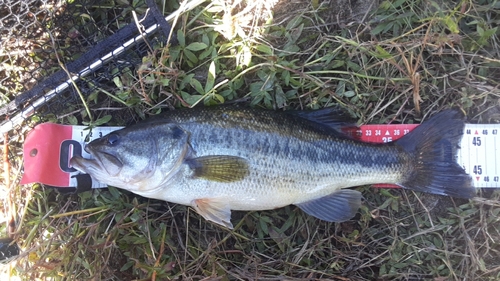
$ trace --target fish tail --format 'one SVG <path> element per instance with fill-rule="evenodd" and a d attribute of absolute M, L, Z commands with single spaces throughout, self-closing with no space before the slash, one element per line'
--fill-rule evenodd
<path fill-rule="evenodd" d="M 471 198 L 475 196 L 476 191 L 472 184 L 472 179 L 458 163 L 456 158 L 465 125 L 463 115 L 457 111 L 449 110 L 435 115 L 431 119 L 417 127 L 413 131 L 396 142 L 409 156 L 409 167 L 405 179 L 399 185 L 405 188 L 417 191 L 463 198 Z"/>

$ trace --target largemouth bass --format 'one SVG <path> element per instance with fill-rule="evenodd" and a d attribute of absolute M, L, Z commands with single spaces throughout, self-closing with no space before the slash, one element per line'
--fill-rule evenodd
<path fill-rule="evenodd" d="M 175 110 L 162 117 L 142 122 L 111 133 L 88 144 L 85 148 L 95 159 L 85 159 L 75 155 L 69 163 L 79 171 L 90 174 L 97 181 L 133 192 L 142 196 L 191 206 L 207 220 L 231 228 L 231 210 L 260 210 L 273 209 L 292 204 L 313 216 L 326 221 L 339 222 L 352 218 L 360 207 L 362 196 L 359 191 L 344 188 L 377 183 L 389 183 L 413 190 L 465 198 L 473 197 L 475 193 L 471 177 L 455 162 L 456 151 L 463 132 L 464 122 L 461 114 L 454 111 L 444 111 L 436 115 L 396 142 L 384 144 L 372 144 L 355 141 L 335 129 L 340 121 L 334 109 L 325 109 L 317 111 L 283 112 L 259 110 L 249 108 L 221 106 L 215 107 Z"/>

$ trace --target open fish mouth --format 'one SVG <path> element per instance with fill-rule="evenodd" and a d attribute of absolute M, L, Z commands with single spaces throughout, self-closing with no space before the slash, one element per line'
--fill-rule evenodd
<path fill-rule="evenodd" d="M 83 173 L 90 175 L 94 179 L 100 182 L 107 178 L 111 177 L 108 172 L 101 164 L 97 159 L 87 159 L 80 156 L 75 156 L 70 159 L 70 165 L 77 170 Z"/>
<path fill-rule="evenodd" d="M 124 164 L 115 156 L 111 154 L 105 152 L 99 151 L 94 151 L 87 146 L 86 145 L 85 151 L 91 155 L 95 159 L 87 159 L 80 156 L 75 156 L 70 159 L 70 165 L 81 172 L 89 174 L 96 178 L 104 178 L 108 176 L 116 176 L 120 171 Z"/>
<path fill-rule="evenodd" d="M 80 156 L 73 156 L 70 160 L 70 165 L 74 168 L 83 173 L 89 173 L 90 167 L 95 166 L 101 166 L 96 162 L 99 162 L 95 159 L 87 159 Z"/>
<path fill-rule="evenodd" d="M 100 166 L 98 162 L 95 158 L 92 151 L 90 150 L 88 145 L 84 145 L 84 151 L 91 155 L 93 158 L 92 159 L 84 158 L 78 155 L 75 155 L 71 158 L 69 163 L 71 167 L 72 167 L 83 173 L 87 173 L 88 175 L 90 168 L 88 167 L 95 166 Z"/>

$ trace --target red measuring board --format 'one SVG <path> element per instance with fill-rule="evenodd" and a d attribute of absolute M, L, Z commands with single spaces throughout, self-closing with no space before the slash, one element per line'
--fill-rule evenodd
<path fill-rule="evenodd" d="M 410 132 L 419 125 L 417 124 L 403 124 L 385 125 L 363 125 L 358 128 L 354 129 L 348 129 L 347 132 L 348 134 L 356 139 L 364 142 L 381 143 L 385 143 L 394 141 L 402 137 Z"/>

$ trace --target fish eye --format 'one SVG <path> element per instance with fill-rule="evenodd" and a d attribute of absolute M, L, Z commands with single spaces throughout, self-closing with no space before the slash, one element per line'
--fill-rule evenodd
<path fill-rule="evenodd" d="M 115 145 L 117 144 L 119 140 L 119 136 L 116 134 L 110 134 L 109 136 L 108 134 L 107 141 L 109 145 Z"/>

